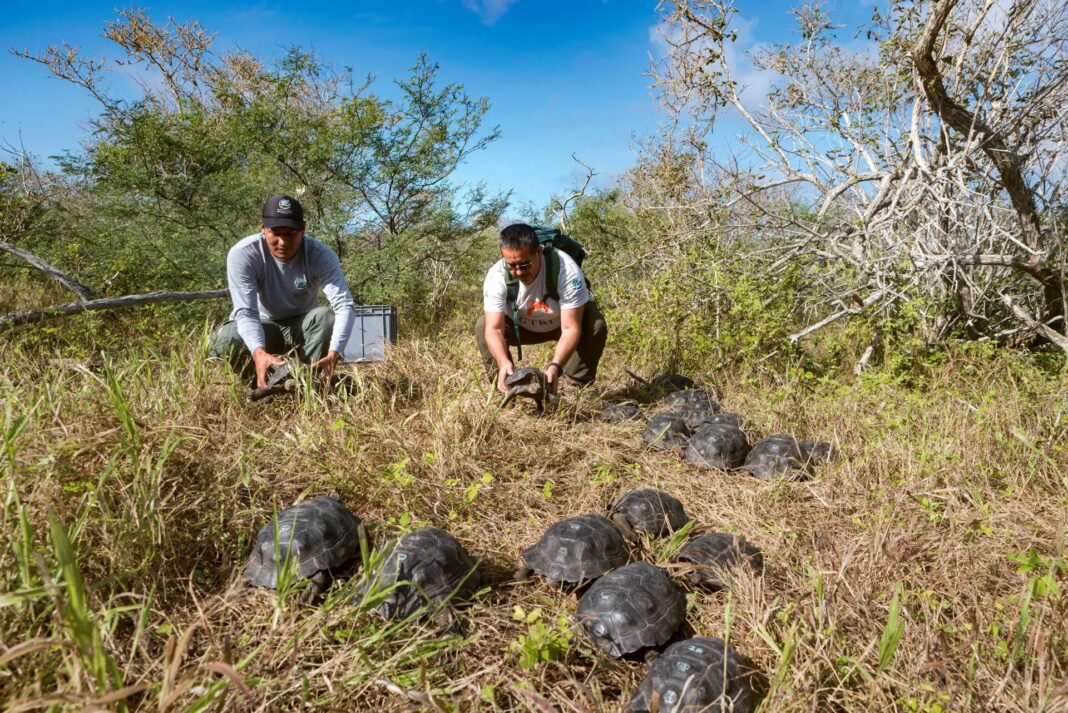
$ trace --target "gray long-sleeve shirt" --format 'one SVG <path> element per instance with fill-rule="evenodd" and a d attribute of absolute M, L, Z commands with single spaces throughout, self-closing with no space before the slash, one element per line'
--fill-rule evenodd
<path fill-rule="evenodd" d="M 230 249 L 227 258 L 227 279 L 233 305 L 231 319 L 236 321 L 239 333 L 250 352 L 265 345 L 262 319 L 277 320 L 290 318 L 307 313 L 318 306 L 318 293 L 322 291 L 334 312 L 335 318 L 329 349 L 343 354 L 351 332 L 354 319 L 353 300 L 336 254 L 326 245 L 308 235 L 304 235 L 299 252 L 287 261 L 271 255 L 262 234 L 258 233 L 241 240 Z"/>

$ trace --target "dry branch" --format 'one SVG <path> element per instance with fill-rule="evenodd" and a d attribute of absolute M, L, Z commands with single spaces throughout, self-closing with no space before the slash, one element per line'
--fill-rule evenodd
<path fill-rule="evenodd" d="M 28 251 L 0 240 L 0 249 L 5 251 L 21 259 L 50 276 L 66 288 L 76 293 L 84 300 L 89 300 L 93 297 L 91 290 L 79 281 L 63 272 L 43 259 Z"/>
<path fill-rule="evenodd" d="M 819 330 L 845 317 L 860 314 L 865 310 L 873 305 L 881 299 L 889 290 L 877 290 L 863 300 L 858 307 L 847 308 L 832 314 L 825 318 L 793 334 L 789 335 L 788 339 L 792 342 L 797 342 L 802 338 Z"/>
<path fill-rule="evenodd" d="M 114 309 L 138 305 L 184 301 L 189 301 L 224 298 L 229 294 L 227 289 L 186 292 L 164 291 L 81 302 L 55 306 L 37 310 L 10 313 L 0 316 L 0 331 L 22 324 L 32 323 L 55 317 L 68 316 L 86 311 Z"/>
<path fill-rule="evenodd" d="M 1068 352 L 1068 338 L 1058 332 L 1047 325 L 1040 322 L 1027 312 L 1020 306 L 1008 295 L 1003 293 L 1000 296 L 1005 305 L 1011 310 L 1013 314 L 1030 328 L 1044 337 L 1066 352 Z"/>

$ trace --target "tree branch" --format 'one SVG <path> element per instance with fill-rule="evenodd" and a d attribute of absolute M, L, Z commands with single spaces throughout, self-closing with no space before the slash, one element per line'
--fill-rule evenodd
<path fill-rule="evenodd" d="M 0 240 L 0 249 L 5 251 L 25 261 L 34 267 L 50 276 L 66 288 L 76 293 L 84 300 L 89 300 L 93 297 L 91 290 L 81 283 L 41 258 L 28 251 Z"/>
<path fill-rule="evenodd" d="M 216 290 L 185 292 L 165 291 L 94 300 L 55 306 L 33 311 L 17 312 L 0 315 L 0 331 L 22 324 L 32 323 L 55 317 L 72 315 L 87 311 L 113 309 L 131 306 L 158 303 L 225 298 L 230 293 L 225 289 Z"/>
<path fill-rule="evenodd" d="M 1012 312 L 1016 317 L 1026 324 L 1029 328 L 1038 333 L 1066 352 L 1068 352 L 1068 337 L 1056 331 L 1049 326 L 1038 321 L 1021 307 L 1015 303 L 1011 297 L 1005 293 L 1001 293 L 1000 297 L 1002 301 Z"/>
<path fill-rule="evenodd" d="M 1003 185 L 1018 216 L 1025 242 L 1036 251 L 1040 243 L 1041 223 L 1035 203 L 1033 192 L 1027 184 L 1024 174 L 1023 158 L 1010 147 L 1002 134 L 950 97 L 946 89 L 934 55 L 936 41 L 958 0 L 940 0 L 935 3 L 923 31 L 912 52 L 912 58 L 923 90 L 932 108 L 942 121 L 964 136 L 980 135 L 980 147 L 997 169 Z"/>
<path fill-rule="evenodd" d="M 880 300 L 886 294 L 888 290 L 882 289 L 874 292 L 862 301 L 859 307 L 848 308 L 835 313 L 789 336 L 788 338 L 790 342 L 795 343 L 802 338 L 839 320 L 845 317 L 859 314 Z"/>

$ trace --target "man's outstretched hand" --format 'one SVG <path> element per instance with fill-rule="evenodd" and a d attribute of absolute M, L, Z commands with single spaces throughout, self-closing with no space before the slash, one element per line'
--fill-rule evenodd
<path fill-rule="evenodd" d="M 312 368 L 319 374 L 327 389 L 329 389 L 329 385 L 337 363 L 340 359 L 339 352 L 331 350 L 323 357 L 312 364 Z"/>
<path fill-rule="evenodd" d="M 263 388 L 267 386 L 269 369 L 273 366 L 280 366 L 285 364 L 284 359 L 270 354 L 262 347 L 255 350 L 252 355 L 255 367 L 257 386 L 259 388 Z"/>

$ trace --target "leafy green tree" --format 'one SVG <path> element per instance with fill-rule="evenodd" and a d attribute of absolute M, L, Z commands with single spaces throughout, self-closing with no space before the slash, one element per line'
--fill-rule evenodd
<path fill-rule="evenodd" d="M 213 48 L 214 37 L 196 22 L 155 24 L 143 10 L 123 10 L 103 33 L 121 52 L 113 64 L 64 45 L 18 54 L 46 66 L 55 76 L 78 85 L 98 101 L 100 110 L 85 146 L 62 157 L 62 168 L 82 197 L 66 220 L 78 228 L 38 246 L 44 253 L 61 258 L 64 242 L 89 260 L 79 266 L 86 280 L 120 293 L 162 288 L 218 287 L 224 278 L 224 253 L 237 239 L 256 230 L 261 203 L 270 193 L 287 192 L 300 196 L 309 218 L 309 232 L 330 243 L 338 252 L 361 299 L 404 300 L 453 285 L 480 231 L 496 222 L 509 196 L 488 194 L 481 185 L 464 192 L 449 181 L 457 166 L 499 137 L 498 128 L 483 129 L 489 102 L 468 96 L 460 84 L 438 85 L 438 67 L 422 54 L 394 100 L 380 98 L 371 91 L 372 77 L 357 85 L 348 71 L 335 71 L 312 53 L 295 48 L 271 66 L 243 50 L 219 53 Z M 126 65 L 144 77 L 141 96 L 129 101 L 112 92 L 108 82 L 113 65 Z M 436 278 L 425 269 L 435 260 L 445 267 Z"/>

